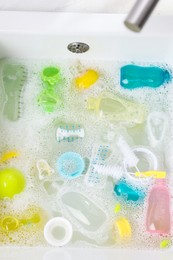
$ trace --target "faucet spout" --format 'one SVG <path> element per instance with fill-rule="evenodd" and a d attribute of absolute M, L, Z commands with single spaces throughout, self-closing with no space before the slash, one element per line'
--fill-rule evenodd
<path fill-rule="evenodd" d="M 127 17 L 124 23 L 125 23 L 126 27 L 135 32 L 140 32 L 143 27 L 151 14 L 155 7 L 159 1 L 160 0 L 137 0 L 135 4 Z"/>

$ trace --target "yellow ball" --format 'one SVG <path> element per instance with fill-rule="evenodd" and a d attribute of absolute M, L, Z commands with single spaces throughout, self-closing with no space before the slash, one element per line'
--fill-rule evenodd
<path fill-rule="evenodd" d="M 24 190 L 25 186 L 25 179 L 23 173 L 18 170 L 14 168 L 5 168 L 7 169 L 0 170 L 0 199 L 2 199 L 6 197 L 11 198 L 15 195 L 18 194 Z"/>

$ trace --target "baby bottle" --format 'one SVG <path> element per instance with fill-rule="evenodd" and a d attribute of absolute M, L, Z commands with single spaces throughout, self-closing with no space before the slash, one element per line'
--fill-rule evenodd
<path fill-rule="evenodd" d="M 122 121 L 136 123 L 141 123 L 144 121 L 146 114 L 146 109 L 144 105 L 119 97 L 115 95 L 110 97 L 108 93 L 108 97 L 107 95 L 104 96 L 102 95 L 98 97 L 89 97 L 88 99 L 87 106 L 88 110 L 98 113 L 101 116 L 103 116 L 112 121 Z"/>
<path fill-rule="evenodd" d="M 171 77 L 169 72 L 167 70 L 154 66 L 148 67 L 144 67 L 133 65 L 126 65 L 121 68 L 121 72 L 120 81 L 121 86 L 126 89 L 132 89 L 144 87 L 148 87 L 155 88 L 159 87 L 164 84 L 164 83 L 169 81 Z"/>
<path fill-rule="evenodd" d="M 156 179 L 155 184 L 151 190 L 150 194 L 149 195 L 147 212 L 146 221 L 146 227 L 148 232 L 151 233 L 164 234 L 168 234 L 170 231 L 171 227 L 170 206 L 170 194 L 167 186 L 166 185 L 165 179 Z"/>

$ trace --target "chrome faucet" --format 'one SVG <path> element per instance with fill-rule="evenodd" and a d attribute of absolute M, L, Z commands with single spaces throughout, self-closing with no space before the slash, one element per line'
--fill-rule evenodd
<path fill-rule="evenodd" d="M 143 27 L 148 19 L 150 15 L 159 1 L 160 0 L 137 0 L 135 4 L 124 22 L 127 27 L 131 30 L 135 32 L 140 32 Z"/>

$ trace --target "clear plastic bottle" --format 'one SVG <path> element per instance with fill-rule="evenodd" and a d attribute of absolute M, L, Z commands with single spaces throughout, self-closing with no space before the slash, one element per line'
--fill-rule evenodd
<path fill-rule="evenodd" d="M 103 210 L 99 208 L 96 204 L 82 194 L 74 191 L 70 191 L 62 195 L 62 201 L 66 209 L 70 215 L 80 226 L 88 231 L 93 232 L 97 231 L 104 223 L 107 219 L 106 215 Z"/>
<path fill-rule="evenodd" d="M 155 184 L 152 189 L 149 195 L 147 212 L 146 221 L 146 227 L 148 232 L 151 233 L 162 234 L 162 235 L 170 233 L 171 225 L 170 202 L 170 194 L 168 188 L 164 179 L 159 179 L 155 181 Z"/>
<path fill-rule="evenodd" d="M 107 95 L 102 95 L 96 98 L 92 97 L 89 97 L 87 106 L 88 110 L 91 110 L 97 113 L 101 116 L 103 116 L 107 118 L 107 119 L 111 121 L 122 122 L 127 122 L 140 124 L 141 123 L 145 120 L 146 114 L 146 107 L 143 105 L 136 102 L 131 101 L 114 95 L 115 96 L 109 96 L 109 94 Z"/>

